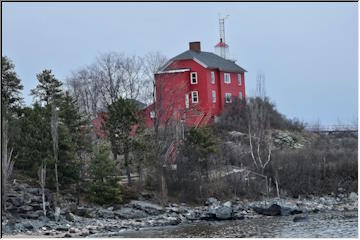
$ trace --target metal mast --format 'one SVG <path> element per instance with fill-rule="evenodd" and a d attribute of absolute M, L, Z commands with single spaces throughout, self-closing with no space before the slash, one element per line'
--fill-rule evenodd
<path fill-rule="evenodd" d="M 218 55 L 226 59 L 228 54 L 228 45 L 226 44 L 225 37 L 225 19 L 226 19 L 230 16 L 228 15 L 224 16 L 226 17 L 221 17 L 219 13 L 219 32 L 220 42 L 215 46 L 215 50 Z"/>

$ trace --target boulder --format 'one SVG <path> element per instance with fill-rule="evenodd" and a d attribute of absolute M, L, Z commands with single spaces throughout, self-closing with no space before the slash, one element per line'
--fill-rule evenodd
<path fill-rule="evenodd" d="M 55 228 L 55 230 L 60 231 L 68 231 L 69 229 L 69 227 L 65 226 L 59 226 Z"/>
<path fill-rule="evenodd" d="M 253 207 L 253 210 L 257 213 L 262 215 L 271 216 L 281 216 L 281 208 L 279 205 L 275 204 L 274 204 L 269 207 L 270 208 Z"/>
<path fill-rule="evenodd" d="M 75 217 L 74 214 L 73 214 L 70 212 L 66 212 L 65 214 L 65 218 L 67 221 L 74 222 L 75 221 Z"/>
<path fill-rule="evenodd" d="M 116 216 L 122 219 L 136 219 L 141 218 L 148 217 L 148 215 L 145 211 L 137 209 L 126 207 L 124 207 L 118 210 L 114 211 L 115 216 Z"/>
<path fill-rule="evenodd" d="M 216 207 L 215 213 L 216 219 L 223 220 L 231 219 L 232 215 L 232 211 L 231 207 L 229 207 L 224 205 L 222 206 L 221 206 L 217 208 Z"/>
<path fill-rule="evenodd" d="M 34 228 L 32 224 L 27 222 L 28 223 L 24 223 L 23 225 L 25 229 L 26 228 L 28 230 L 33 230 Z"/>
<path fill-rule="evenodd" d="M 206 206 L 217 205 L 220 203 L 216 198 L 211 197 L 207 199 L 205 203 Z"/>
<path fill-rule="evenodd" d="M 106 209 L 102 209 L 98 211 L 98 213 L 100 217 L 108 219 L 116 217 L 115 216 L 115 215 L 113 211 L 110 211 Z"/>
<path fill-rule="evenodd" d="M 20 207 L 22 204 L 22 200 L 18 197 L 9 197 L 8 200 L 14 207 Z"/>
<path fill-rule="evenodd" d="M 27 212 L 35 210 L 32 208 L 34 207 L 27 205 L 25 205 L 20 207 L 16 210 L 20 213 L 26 213 Z"/>
<path fill-rule="evenodd" d="M 76 215 L 83 217 L 88 217 L 89 215 L 89 209 L 84 207 L 76 207 L 73 212 Z"/>
<path fill-rule="evenodd" d="M 158 215 L 165 212 L 164 208 L 162 206 L 152 203 L 144 201 L 136 201 L 134 200 L 129 203 L 129 205 L 132 207 L 137 209 L 142 210 L 151 215 Z"/>

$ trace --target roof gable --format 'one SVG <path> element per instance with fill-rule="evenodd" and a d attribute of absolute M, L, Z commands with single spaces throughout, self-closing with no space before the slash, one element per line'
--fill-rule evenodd
<path fill-rule="evenodd" d="M 186 60 L 190 59 L 197 60 L 204 64 L 208 68 L 214 68 L 218 69 L 222 71 L 237 72 L 246 72 L 246 70 L 242 68 L 234 62 L 230 60 L 225 59 L 213 53 L 209 52 L 197 52 L 192 50 L 188 50 L 176 56 L 168 61 L 161 70 L 165 70 L 173 61 L 180 60 Z"/>

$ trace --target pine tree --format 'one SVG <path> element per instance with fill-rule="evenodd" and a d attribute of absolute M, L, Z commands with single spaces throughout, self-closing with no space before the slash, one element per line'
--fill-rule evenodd
<path fill-rule="evenodd" d="M 138 123 L 137 110 L 137 106 L 133 100 L 126 100 L 121 98 L 115 102 L 108 107 L 108 116 L 105 120 L 106 124 L 105 124 L 110 136 L 110 141 L 113 149 L 114 155 L 114 159 L 116 160 L 117 151 L 122 147 L 122 152 L 124 153 L 125 167 L 128 180 L 128 184 L 131 185 L 131 181 L 129 161 L 129 154 L 131 147 L 131 139 L 130 135 L 131 129 L 134 125 Z"/>
<path fill-rule="evenodd" d="M 36 88 L 31 90 L 31 94 L 38 98 L 40 102 L 44 101 L 47 105 L 53 101 L 55 101 L 61 98 L 62 96 L 62 82 L 56 79 L 54 75 L 51 70 L 45 69 L 40 73 L 36 75 L 37 79 L 38 79 L 39 83 Z"/>
<path fill-rule="evenodd" d="M 23 86 L 15 71 L 15 66 L 9 58 L 5 56 L 2 56 L 2 61 L 1 66 L 2 64 L 1 75 L 1 85 L 2 102 L 3 106 L 5 105 L 10 109 L 15 106 L 19 105 L 22 101 L 21 92 L 19 91 L 23 90 Z"/>
<path fill-rule="evenodd" d="M 115 164 L 114 160 L 110 158 L 110 150 L 108 146 L 104 145 L 99 145 L 93 158 L 90 165 L 89 170 L 92 181 L 90 184 L 89 189 L 90 199 L 98 204 L 102 204 L 121 203 L 120 189 L 117 183 L 119 179 L 116 176 Z"/>

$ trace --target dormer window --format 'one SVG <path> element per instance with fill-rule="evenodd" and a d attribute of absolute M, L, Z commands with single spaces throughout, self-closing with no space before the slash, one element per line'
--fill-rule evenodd
<path fill-rule="evenodd" d="M 197 76 L 197 72 L 191 72 L 190 75 L 190 80 L 191 84 L 197 84 L 198 83 Z"/>
<path fill-rule="evenodd" d="M 238 84 L 240 87 L 242 83 L 241 80 L 241 74 L 238 74 Z"/>
<path fill-rule="evenodd" d="M 150 118 L 155 118 L 155 112 L 154 111 L 150 111 Z"/>
<path fill-rule="evenodd" d="M 231 83 L 230 73 L 224 73 L 224 83 L 229 84 Z"/>

